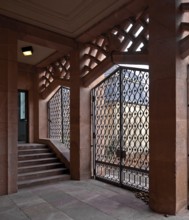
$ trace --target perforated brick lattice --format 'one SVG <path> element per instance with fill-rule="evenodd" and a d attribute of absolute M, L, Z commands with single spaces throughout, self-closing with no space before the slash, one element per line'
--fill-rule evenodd
<path fill-rule="evenodd" d="M 107 32 L 100 35 L 91 41 L 86 43 L 81 47 L 80 52 L 80 62 L 81 76 L 81 80 L 84 78 L 108 58 L 111 57 L 111 53 L 115 51 L 130 53 L 130 54 L 143 52 L 147 53 L 149 36 L 148 29 L 149 19 L 147 11 L 144 11 L 140 16 L 132 17 L 127 19 L 119 25 L 115 26 Z M 56 80 L 62 80 L 62 82 L 69 82 L 70 76 L 70 55 L 63 57 L 50 65 L 43 70 L 40 74 L 40 93 L 42 93 L 49 89 L 51 84 L 55 83 Z"/>

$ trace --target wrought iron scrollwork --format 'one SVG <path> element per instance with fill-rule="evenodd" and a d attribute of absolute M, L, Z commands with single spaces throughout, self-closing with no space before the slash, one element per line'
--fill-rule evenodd
<path fill-rule="evenodd" d="M 149 171 L 149 74 L 148 70 L 120 67 L 116 71 L 95 88 L 93 89 L 92 93 L 94 97 L 93 107 L 94 111 L 93 113 L 95 134 L 94 143 L 95 149 L 94 153 L 95 157 L 95 174 L 97 178 L 119 184 L 126 187 L 148 191 L 149 183 L 148 173 Z"/>
<path fill-rule="evenodd" d="M 60 140 L 67 148 L 70 148 L 70 90 L 67 88 L 61 87 L 49 101 L 48 104 L 48 118 L 49 134 L 49 138 Z"/>

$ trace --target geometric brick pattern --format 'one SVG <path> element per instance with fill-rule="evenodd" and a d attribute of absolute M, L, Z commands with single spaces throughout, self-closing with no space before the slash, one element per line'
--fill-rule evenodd
<path fill-rule="evenodd" d="M 108 50 L 107 45 L 108 47 L 108 42 L 106 37 L 104 36 L 99 36 L 91 42 L 84 45 L 84 46 L 81 52 L 81 62 L 80 60 L 81 66 L 81 77 L 83 77 L 86 75 L 107 57 L 109 51 Z"/>
<path fill-rule="evenodd" d="M 56 79 L 64 81 L 68 81 L 70 78 L 70 58 L 69 56 L 65 56 L 63 57 L 45 68 L 44 69 L 40 74 L 40 86 L 39 84 L 40 93 L 42 93 L 45 89 L 49 87 L 49 85 L 53 83 Z"/>
<path fill-rule="evenodd" d="M 111 31 L 111 35 L 112 34 L 116 37 L 120 44 L 119 49 L 121 50 L 119 51 L 124 51 L 130 53 L 138 52 L 143 51 L 147 51 L 148 43 L 149 36 L 148 29 L 149 18 L 147 13 L 146 12 L 144 13 L 138 17 L 132 17 L 128 19 L 120 25 L 115 26 Z"/>
<path fill-rule="evenodd" d="M 107 32 L 102 34 L 94 39 L 90 42 L 84 44 L 80 51 L 80 57 L 81 79 L 87 75 L 108 57 L 110 56 L 112 51 L 116 51 L 129 53 L 148 52 L 148 45 L 149 35 L 148 30 L 149 18 L 147 10 L 143 12 L 143 13 L 136 17 L 131 17 L 127 19 L 119 25 L 115 26 Z M 43 70 L 40 75 L 40 93 L 44 92 L 49 86 L 56 79 L 64 81 L 69 81 L 70 77 L 70 55 L 63 57 L 50 65 Z"/>
<path fill-rule="evenodd" d="M 106 33 L 99 36 L 91 42 L 85 45 L 81 52 L 81 67 L 82 73 L 81 77 L 87 76 L 86 75 L 97 66 L 106 58 L 110 55 L 112 51 L 119 51 L 131 53 L 139 52 L 143 52 L 147 51 L 149 35 L 148 30 L 148 26 L 149 20 L 147 11 L 138 17 L 131 17 L 127 19 L 121 24 L 114 27 Z"/>

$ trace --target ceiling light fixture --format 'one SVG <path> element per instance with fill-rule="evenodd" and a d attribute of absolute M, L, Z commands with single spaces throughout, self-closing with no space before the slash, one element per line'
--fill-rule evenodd
<path fill-rule="evenodd" d="M 21 49 L 24 56 L 31 56 L 33 54 L 33 50 L 32 46 L 28 46 L 26 47 L 22 47 Z"/>

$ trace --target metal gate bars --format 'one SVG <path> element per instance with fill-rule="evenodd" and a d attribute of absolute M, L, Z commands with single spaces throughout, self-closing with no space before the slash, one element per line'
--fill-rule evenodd
<path fill-rule="evenodd" d="M 94 159 L 94 172 L 96 179 L 110 182 L 125 187 L 147 191 L 149 187 L 149 179 L 148 175 L 149 169 L 149 74 L 148 70 L 132 68 L 120 67 L 112 74 L 96 87 L 92 90 L 93 116 L 93 131 Z"/>
<path fill-rule="evenodd" d="M 48 122 L 49 134 L 49 138 L 51 138 L 59 140 L 63 143 L 64 143 L 67 148 L 70 148 L 70 92 L 69 88 L 61 87 L 48 102 Z"/>

